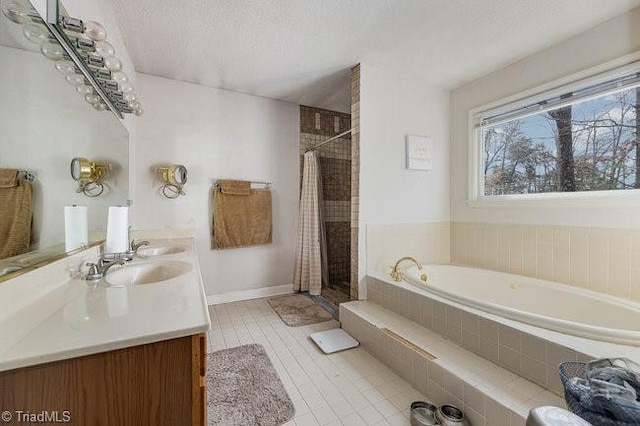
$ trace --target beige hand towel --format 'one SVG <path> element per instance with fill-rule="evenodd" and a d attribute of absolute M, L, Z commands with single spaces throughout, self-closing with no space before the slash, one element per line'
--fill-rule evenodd
<path fill-rule="evenodd" d="M 251 187 L 251 181 L 231 180 L 220 180 L 219 182 L 221 191 L 223 194 L 240 195 L 250 195 Z"/>
<path fill-rule="evenodd" d="M 228 194 L 218 188 L 213 191 L 213 241 L 212 248 L 217 249 L 223 249 L 245 247 L 272 243 L 272 206 L 271 191 L 267 189 L 251 189 L 249 196 Z"/>
<path fill-rule="evenodd" d="M 31 235 L 32 207 L 33 189 L 31 182 L 19 180 L 13 187 L 0 187 L 0 259 L 6 258 L 25 253 L 29 251 Z"/>
<path fill-rule="evenodd" d="M 14 187 L 17 185 L 17 181 L 18 169 L 0 169 L 0 188 L 7 188 Z"/>

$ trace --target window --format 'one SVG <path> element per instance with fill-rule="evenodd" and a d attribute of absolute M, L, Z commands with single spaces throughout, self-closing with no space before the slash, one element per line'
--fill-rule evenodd
<path fill-rule="evenodd" d="M 476 176 L 473 183 L 474 199 L 542 198 L 541 194 L 558 195 L 573 193 L 632 190 L 640 188 L 640 64 L 635 63 L 560 86 L 493 108 L 485 109 L 469 114 L 473 128 L 472 144 L 473 166 Z"/>

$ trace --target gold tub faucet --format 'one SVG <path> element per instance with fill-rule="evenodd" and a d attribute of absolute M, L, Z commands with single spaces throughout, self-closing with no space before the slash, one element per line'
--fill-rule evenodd
<path fill-rule="evenodd" d="M 395 265 L 392 269 L 390 274 L 392 278 L 396 281 L 400 281 L 405 277 L 398 269 L 400 264 L 404 261 L 411 261 L 416 265 L 419 270 L 423 269 L 421 262 L 416 259 L 412 257 L 402 257 L 397 261 Z M 421 274 L 420 278 L 423 282 L 427 280 L 426 274 Z"/>

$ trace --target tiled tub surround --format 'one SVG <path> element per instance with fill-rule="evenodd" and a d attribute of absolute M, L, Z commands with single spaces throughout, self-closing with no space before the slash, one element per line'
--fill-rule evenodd
<path fill-rule="evenodd" d="M 338 287 L 348 295 L 350 283 L 350 265 L 351 235 L 350 231 L 351 207 L 351 135 L 345 136 L 327 144 L 317 150 L 319 156 L 323 189 L 324 216 L 327 244 L 327 253 L 329 268 L 329 281 L 332 286 Z M 306 150 L 328 139 L 349 129 L 351 125 L 351 118 L 350 114 L 343 113 L 305 106 L 300 106 L 300 150 L 302 166 L 302 156 Z"/>
<path fill-rule="evenodd" d="M 453 404 L 463 409 L 473 426 L 524 426 L 526 417 L 531 408 L 543 405 L 563 406 L 563 399 L 531 382 L 503 369 L 444 338 L 435 332 L 403 316 L 369 301 L 355 301 L 340 305 L 340 317 L 343 328 L 361 342 L 362 346 L 421 392 L 425 392 L 435 404 Z"/>
<path fill-rule="evenodd" d="M 586 361 L 593 358 L 623 356 L 640 363 L 640 347 L 636 347 L 596 341 L 548 330 L 500 317 L 447 300 L 405 282 L 391 282 L 385 277 L 367 277 L 368 301 L 398 314 L 440 335 L 466 349 L 561 396 L 562 386 L 557 375 L 557 364 L 563 361 Z"/>
<path fill-rule="evenodd" d="M 640 302 L 640 230 L 588 227 L 579 227 L 493 223 L 479 223 L 451 222 L 451 257 L 452 263 L 517 274 L 553 281 L 604 293 Z"/>
<path fill-rule="evenodd" d="M 423 222 L 419 223 L 366 224 L 366 233 L 367 249 L 366 254 L 367 274 L 384 274 L 390 266 L 400 258 L 408 255 L 416 257 L 424 264 L 450 264 L 450 222 Z"/>

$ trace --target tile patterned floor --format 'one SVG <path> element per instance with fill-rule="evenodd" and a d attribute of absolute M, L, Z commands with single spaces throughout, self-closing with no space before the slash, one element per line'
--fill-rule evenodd
<path fill-rule="evenodd" d="M 258 343 L 264 346 L 296 408 L 295 418 L 284 425 L 289 426 L 341 425 L 350 426 L 410 426 L 408 415 L 410 402 L 417 400 L 422 400 L 426 398 L 363 349 L 358 348 L 330 355 L 323 354 L 307 336 L 312 333 L 338 327 L 338 323 L 333 320 L 327 322 L 301 327 L 287 327 L 267 303 L 267 298 L 210 306 L 212 328 L 208 334 L 210 352 L 249 343 Z"/>

